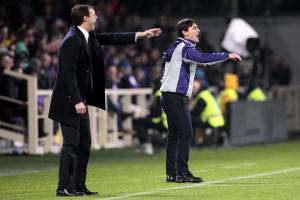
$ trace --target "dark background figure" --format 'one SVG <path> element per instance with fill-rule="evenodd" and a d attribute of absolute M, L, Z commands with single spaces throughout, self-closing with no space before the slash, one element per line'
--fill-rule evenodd
<path fill-rule="evenodd" d="M 25 84 L 23 82 L 5 74 L 4 71 L 7 70 L 11 70 L 13 67 L 13 57 L 10 53 L 6 52 L 4 52 L 0 54 L 0 95 L 10 98 L 19 100 L 24 101 L 27 99 L 24 95 L 24 88 L 21 86 Z M 27 118 L 26 106 L 25 105 L 21 105 L 7 101 L 1 99 L 0 102 L 1 111 L 0 120 L 3 121 L 10 123 L 19 125 L 24 127 L 24 134 L 26 128 L 25 126 Z"/>
<path fill-rule="evenodd" d="M 151 129 L 156 130 L 160 133 L 166 132 L 167 130 L 167 122 L 165 114 L 162 110 L 161 107 L 161 92 L 159 91 L 160 85 L 161 87 L 160 79 L 157 79 L 153 84 L 153 95 L 150 107 L 150 111 L 149 115 L 145 116 L 146 117 L 138 118 L 133 120 L 133 124 L 137 138 L 138 138 L 140 145 L 138 149 L 138 153 L 144 154 L 147 155 L 152 155 L 154 152 L 151 138 L 149 134 L 149 130 Z"/>
<path fill-rule="evenodd" d="M 225 145 L 226 134 L 225 133 L 225 121 L 220 108 L 217 102 L 217 99 L 209 89 L 209 86 L 206 80 L 197 78 L 194 82 L 193 93 L 195 99 L 193 103 L 193 106 L 191 111 L 193 128 L 194 128 L 194 145 L 203 146 L 216 146 Z"/>
<path fill-rule="evenodd" d="M 107 110 L 111 115 L 111 113 L 115 113 L 117 114 L 118 122 L 118 130 L 126 132 L 129 130 L 124 130 L 122 122 L 129 117 L 133 116 L 133 112 L 125 112 L 122 105 L 121 100 L 120 98 L 114 101 L 110 96 L 107 96 Z M 117 70 L 116 66 L 112 65 L 110 65 L 110 66 L 106 68 L 106 75 L 105 84 L 105 88 L 110 89 L 118 89 L 118 87 L 119 79 L 117 74 Z"/>
<path fill-rule="evenodd" d="M 275 61 L 271 67 L 271 85 L 274 86 L 286 86 L 290 85 L 292 76 L 291 72 L 290 67 L 287 62 L 284 58 L 280 58 L 282 59 L 275 60 Z"/>
<path fill-rule="evenodd" d="M 4 74 L 5 69 L 6 70 L 10 70 L 13 66 L 13 59 L 11 55 L 7 53 L 2 53 L 0 56 L 0 95 L 16 99 L 18 98 L 18 93 L 19 89 L 15 79 L 9 76 Z M 14 113 L 13 109 L 16 105 L 12 103 L 1 100 L 0 102 L 2 110 L 1 113 L 1 120 L 8 122 L 10 122 L 13 118 Z"/>

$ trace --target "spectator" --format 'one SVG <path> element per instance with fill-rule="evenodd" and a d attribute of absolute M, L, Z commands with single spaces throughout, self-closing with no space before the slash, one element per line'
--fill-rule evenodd
<path fill-rule="evenodd" d="M 149 133 L 149 129 L 153 129 L 159 131 L 160 133 L 166 131 L 168 127 L 167 122 L 166 115 L 162 110 L 160 104 L 161 92 L 159 91 L 160 85 L 160 80 L 156 80 L 154 84 L 153 85 L 153 99 L 151 103 L 150 112 L 150 114 L 145 117 L 134 119 L 133 122 L 134 128 L 136 132 L 136 134 L 139 140 L 140 145 L 138 149 L 138 152 L 146 155 L 151 155 L 154 153 L 151 139 Z"/>
<path fill-rule="evenodd" d="M 51 65 L 52 59 L 50 55 L 46 53 L 43 53 L 41 57 L 41 63 L 40 70 L 38 70 L 38 85 L 39 89 L 52 89 L 52 88 L 54 85 L 53 80 L 51 77 Z"/>
<path fill-rule="evenodd" d="M 263 90 L 261 86 L 257 81 L 252 81 L 254 82 L 250 83 L 250 87 L 249 85 L 247 100 L 250 101 L 257 101 L 262 102 L 260 101 L 265 101 L 267 100 L 267 96 Z"/>
<path fill-rule="evenodd" d="M 193 128 L 194 126 L 196 135 L 199 133 L 204 133 L 198 136 L 196 142 L 201 144 L 204 140 L 206 144 L 218 145 L 222 144 L 223 141 L 221 133 L 224 131 L 225 121 L 220 108 L 217 102 L 217 100 L 208 88 L 207 81 L 198 79 L 194 82 L 194 86 L 193 93 L 196 95 L 194 105 L 191 112 L 192 116 Z M 195 88 L 195 85 L 199 85 L 197 86 Z M 199 90 L 197 91 L 197 87 Z"/>
<path fill-rule="evenodd" d="M 13 66 L 13 60 L 12 56 L 8 53 L 4 53 L 0 55 L 0 95 L 10 98 L 20 100 L 20 91 L 19 82 L 15 79 L 5 74 L 4 73 L 5 70 L 11 70 Z M 0 120 L 15 124 L 24 125 L 25 114 L 24 106 L 20 105 L 16 105 L 16 104 L 6 100 L 1 99 L 0 102 L 1 111 Z"/>
<path fill-rule="evenodd" d="M 135 68 L 133 74 L 133 75 L 137 82 L 138 87 L 141 88 L 145 88 L 150 86 L 150 85 L 147 79 L 146 80 L 145 68 L 137 67 L 139 68 Z"/>
<path fill-rule="evenodd" d="M 123 61 L 119 63 L 120 72 L 121 76 L 121 79 L 119 85 L 120 88 L 138 88 L 139 86 L 137 81 L 135 77 L 133 76 L 132 71 L 132 67 L 128 61 L 129 60 L 123 60 Z"/>
<path fill-rule="evenodd" d="M 131 112 L 124 112 L 121 104 L 120 99 L 115 100 L 115 102 L 109 95 L 107 98 L 107 106 L 108 112 L 112 113 L 116 113 L 118 116 L 118 125 L 119 129 L 123 130 L 122 121 L 133 115 L 133 113 Z M 117 89 L 118 87 L 118 83 L 117 70 L 116 66 L 110 65 L 106 70 L 105 88 L 110 89 Z"/>

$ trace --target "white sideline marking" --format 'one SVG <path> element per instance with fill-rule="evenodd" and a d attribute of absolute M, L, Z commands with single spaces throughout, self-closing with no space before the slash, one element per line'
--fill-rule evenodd
<path fill-rule="evenodd" d="M 21 175 L 32 174 L 41 172 L 45 172 L 51 170 L 58 170 L 58 167 L 46 167 L 48 168 L 33 170 L 18 170 L 11 172 L 3 172 L 5 173 L 0 172 L 0 179 L 1 177 L 14 176 Z M 142 168 L 139 167 L 133 167 L 130 169 L 138 170 Z M 124 168 L 119 167 L 119 168 L 114 169 L 117 170 L 121 170 L 128 169 L 123 167 Z"/>
<path fill-rule="evenodd" d="M 245 164 L 235 165 L 231 166 L 233 165 L 227 165 L 222 168 L 224 169 L 234 169 L 244 167 L 251 167 L 255 165 L 255 163 L 243 163 Z"/>
<path fill-rule="evenodd" d="M 220 183 L 224 183 L 237 180 L 248 179 L 266 176 L 270 176 L 279 174 L 291 172 L 298 171 L 300 170 L 300 166 L 299 168 L 294 168 L 286 169 L 270 172 L 254 174 L 246 176 L 242 176 L 234 177 L 226 179 L 213 181 L 209 181 L 197 184 L 188 185 L 182 186 L 173 187 L 169 188 L 165 188 L 149 191 L 143 192 L 131 193 L 113 197 L 99 198 L 96 200 L 110 200 L 123 199 L 131 197 L 141 196 L 153 194 L 165 191 L 173 190 L 186 189 L 191 188 L 202 187 Z"/>
<path fill-rule="evenodd" d="M 12 172 L 2 173 L 0 171 L 0 178 L 3 177 L 11 176 L 22 175 L 37 173 L 41 172 L 45 172 L 47 171 L 56 169 L 56 167 L 50 167 L 52 168 L 47 168 L 39 170 L 30 170 L 26 171 L 28 170 L 21 171 L 23 170 L 19 171 Z"/>

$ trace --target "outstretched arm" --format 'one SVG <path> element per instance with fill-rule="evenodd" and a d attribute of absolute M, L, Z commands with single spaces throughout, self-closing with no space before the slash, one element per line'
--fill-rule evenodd
<path fill-rule="evenodd" d="M 122 32 L 118 33 L 96 33 L 96 36 L 101 45 L 119 45 L 134 44 L 135 42 L 135 35 L 137 35 L 133 32 Z"/>
<path fill-rule="evenodd" d="M 192 47 L 188 47 L 183 49 L 183 60 L 186 62 L 193 63 L 204 66 L 216 64 L 222 62 L 223 62 L 228 59 L 236 61 L 238 60 L 242 60 L 240 56 L 238 54 L 232 53 L 229 54 L 224 52 L 222 53 L 203 53 L 197 50 L 196 48 Z"/>
<path fill-rule="evenodd" d="M 149 29 L 142 32 L 137 32 L 137 37 L 138 39 L 145 38 L 150 38 L 159 36 L 162 32 L 160 28 L 151 28 L 153 29 Z"/>
<path fill-rule="evenodd" d="M 112 45 L 121 44 L 119 45 L 126 44 L 134 44 L 139 39 L 146 38 L 150 38 L 159 36 L 161 33 L 161 29 L 157 28 L 152 28 L 154 29 L 149 29 L 142 32 L 135 32 L 137 33 L 132 32 L 128 32 L 112 33 L 96 33 L 97 38 L 102 45 Z"/>

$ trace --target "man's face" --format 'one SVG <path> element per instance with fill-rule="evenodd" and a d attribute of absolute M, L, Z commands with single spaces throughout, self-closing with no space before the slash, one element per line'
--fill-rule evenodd
<path fill-rule="evenodd" d="M 95 10 L 91 8 L 90 10 L 89 8 L 89 16 L 84 16 L 84 21 L 86 21 L 88 23 L 90 31 L 94 30 L 94 27 L 98 17 L 97 16 L 95 13 Z"/>
<path fill-rule="evenodd" d="M 187 31 L 183 31 L 184 38 L 187 39 L 191 40 L 195 42 L 199 42 L 199 35 L 200 31 L 196 23 L 193 24 L 193 25 L 189 27 Z"/>
<path fill-rule="evenodd" d="M 109 79 L 114 82 L 117 82 L 117 74 L 118 72 L 116 67 L 114 66 L 110 66 L 109 69 L 108 68 L 106 73 L 108 74 L 106 74 L 108 78 Z"/>
<path fill-rule="evenodd" d="M 4 56 L 1 61 L 1 65 L 4 66 L 5 69 L 11 69 L 13 65 L 13 59 L 9 56 Z"/>

